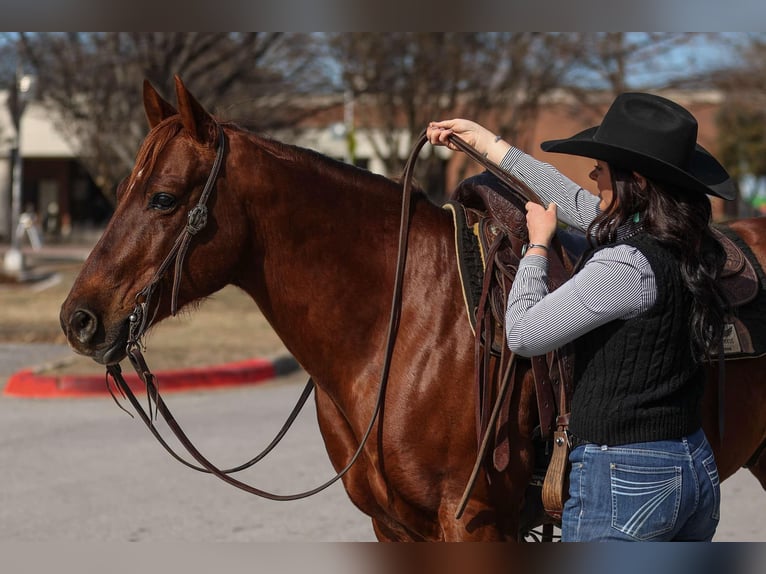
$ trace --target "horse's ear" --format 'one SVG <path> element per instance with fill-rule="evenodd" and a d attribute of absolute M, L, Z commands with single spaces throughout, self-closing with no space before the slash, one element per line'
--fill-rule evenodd
<path fill-rule="evenodd" d="M 145 78 L 143 85 L 143 97 L 145 112 L 150 128 L 152 128 L 168 117 L 179 114 L 173 106 L 160 96 L 152 84 Z"/>
<path fill-rule="evenodd" d="M 175 78 L 176 90 L 179 110 L 184 128 L 197 140 L 202 143 L 210 143 L 214 142 L 215 133 L 215 120 L 202 106 L 187 89 L 179 77 L 176 74 Z"/>

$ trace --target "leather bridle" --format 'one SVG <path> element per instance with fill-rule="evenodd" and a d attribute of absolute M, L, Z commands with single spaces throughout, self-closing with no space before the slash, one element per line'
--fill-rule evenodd
<path fill-rule="evenodd" d="M 208 219 L 208 209 L 207 204 L 219 174 L 225 151 L 226 138 L 222 127 L 217 124 L 218 140 L 215 159 L 197 204 L 189 213 L 187 217 L 187 223 L 185 227 L 147 285 L 136 296 L 136 307 L 130 318 L 130 339 L 137 341 L 142 337 L 152 322 L 148 317 L 147 311 L 155 290 L 160 283 L 171 264 L 175 261 L 174 278 L 171 299 L 171 315 L 175 316 L 178 309 L 178 295 L 183 265 L 188 248 L 192 238 L 206 227 Z"/>
<path fill-rule="evenodd" d="M 422 135 L 405 168 L 398 255 L 386 350 L 375 407 L 367 428 L 356 451 L 345 467 L 329 480 L 315 488 L 296 494 L 286 495 L 271 493 L 254 487 L 229 476 L 256 464 L 275 447 L 290 427 L 313 390 L 314 382 L 309 379 L 296 405 L 280 431 L 263 452 L 244 464 L 228 469 L 219 469 L 203 455 L 186 435 L 161 397 L 157 383 L 143 356 L 141 339 L 156 315 L 156 308 L 150 319 L 151 297 L 171 265 L 175 261 L 173 289 L 171 300 L 171 313 L 175 316 L 183 262 L 191 240 L 207 223 L 207 202 L 216 182 L 223 160 L 226 138 L 222 127 L 218 125 L 218 143 L 216 157 L 199 201 L 189 214 L 187 224 L 146 287 L 136 295 L 136 306 L 129 319 L 130 323 L 126 352 L 128 359 L 147 390 L 148 413 L 136 397 L 124 378 L 119 364 L 107 365 L 107 387 L 110 376 L 121 395 L 129 401 L 156 439 L 176 460 L 197 471 L 209 473 L 238 488 L 264 498 L 283 501 L 305 498 L 326 489 L 347 473 L 359 457 L 372 431 L 383 404 L 401 309 L 401 296 L 408 237 L 410 212 L 409 208 L 415 159 L 419 151 L 427 140 Z M 191 463 L 174 451 L 158 431 L 153 422 L 160 415 L 184 448 L 201 466 Z M 120 403 L 112 391 L 115 401 Z"/>
<path fill-rule="evenodd" d="M 219 469 L 200 452 L 184 432 L 162 398 L 155 378 L 143 357 L 141 340 L 155 318 L 157 309 L 150 315 L 152 296 L 171 265 L 175 262 L 170 314 L 175 315 L 178 309 L 178 296 L 184 260 L 191 241 L 207 224 L 208 216 L 207 203 L 213 190 L 221 168 L 226 145 L 225 133 L 220 124 L 216 124 L 218 135 L 216 156 L 197 205 L 189 212 L 187 224 L 147 285 L 136 296 L 136 305 L 129 318 L 130 325 L 126 351 L 129 361 L 147 390 L 148 413 L 143 407 L 124 378 L 119 364 L 107 365 L 107 387 L 110 376 L 121 395 L 129 401 L 158 442 L 177 460 L 188 467 L 201 472 L 209 473 L 234 486 L 252 494 L 272 500 L 286 501 L 309 497 L 329 487 L 347 473 L 359 457 L 373 429 L 384 400 L 401 310 L 402 288 L 407 249 L 410 213 L 410 203 L 415 161 L 424 144 L 428 141 L 424 130 L 413 147 L 404 170 L 398 253 L 384 362 L 381 373 L 377 398 L 369 423 L 357 449 L 345 467 L 329 480 L 313 489 L 290 495 L 276 494 L 259 489 L 229 476 L 250 467 L 264 458 L 281 440 L 294 421 L 310 395 L 315 383 L 310 378 L 286 422 L 269 445 L 259 454 L 248 462 L 229 469 Z M 453 144 L 503 180 L 523 199 L 540 202 L 536 194 L 527 186 L 509 175 L 481 156 L 456 136 L 449 138 Z M 181 444 L 200 466 L 190 462 L 173 450 L 158 431 L 154 423 L 157 415 L 161 416 Z M 480 450 L 476 465 L 465 491 L 461 509 L 463 508 L 476 479 L 478 465 L 484 454 L 485 445 Z M 112 391 L 115 402 L 120 403 Z"/>

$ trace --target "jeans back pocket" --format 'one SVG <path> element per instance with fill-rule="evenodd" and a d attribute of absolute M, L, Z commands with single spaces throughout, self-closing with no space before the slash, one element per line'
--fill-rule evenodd
<path fill-rule="evenodd" d="M 612 463 L 610 467 L 611 495 L 612 499 L 612 526 L 626 535 L 638 540 L 648 540 L 662 535 L 674 529 L 678 516 L 682 490 L 681 467 L 674 466 L 660 467 L 647 467 Z"/>

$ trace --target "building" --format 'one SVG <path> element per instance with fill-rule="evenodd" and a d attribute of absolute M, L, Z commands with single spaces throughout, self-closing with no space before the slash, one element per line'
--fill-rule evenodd
<path fill-rule="evenodd" d="M 30 102 L 21 119 L 21 149 L 23 169 L 22 210 L 32 210 L 48 238 L 74 238 L 91 230 L 99 230 L 111 215 L 112 207 L 77 159 L 75 149 L 56 127 L 55 118 L 38 103 Z M 340 160 L 350 161 L 374 172 L 396 177 L 400 174 L 386 174 L 383 162 L 375 156 L 373 138 L 380 137 L 380 132 L 368 122 L 375 114 L 365 113 L 364 102 L 354 102 L 346 98 L 338 97 L 322 106 L 324 111 L 290 130 L 273 134 L 279 139 L 313 149 Z M 532 129 L 521 142 L 513 142 L 539 159 L 553 164 L 584 187 L 592 189 L 593 183 L 587 177 L 593 162 L 589 159 L 542 152 L 539 145 L 541 141 L 568 136 L 597 123 L 612 99 L 605 96 L 601 109 L 586 111 L 569 97 L 554 94 L 545 102 Z M 11 167 L 14 144 L 14 132 L 7 106 L 7 92 L 0 92 L 0 238 L 7 240 L 10 230 Z M 717 135 L 715 116 L 722 99 L 721 94 L 711 91 L 669 93 L 665 95 L 687 106 L 699 120 L 699 142 L 715 154 Z M 444 159 L 444 175 L 436 179 L 444 189 L 431 190 L 434 197 L 447 196 L 460 179 L 482 170 L 462 154 L 449 152 L 446 148 L 437 148 L 436 153 Z M 719 220 L 736 215 L 740 210 L 733 203 L 714 200 L 714 217 Z M 410 149 L 400 149 L 400 155 L 405 158 Z M 353 142 L 348 138 L 353 133 Z"/>
<path fill-rule="evenodd" d="M 21 118 L 22 195 L 20 210 L 34 213 L 45 236 L 50 239 L 69 238 L 81 231 L 100 227 L 107 221 L 111 213 L 110 205 L 78 160 L 74 148 L 56 127 L 55 121 L 50 112 L 34 100 L 27 105 Z M 8 240 L 11 230 L 11 209 L 12 161 L 16 142 L 13 124 L 7 104 L 9 92 L 3 90 L 0 94 L 0 238 Z"/>

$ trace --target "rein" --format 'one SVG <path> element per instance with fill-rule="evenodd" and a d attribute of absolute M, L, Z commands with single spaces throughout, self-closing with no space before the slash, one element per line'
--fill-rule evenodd
<path fill-rule="evenodd" d="M 464 512 L 469 499 L 477 480 L 490 443 L 491 431 L 495 424 L 499 415 L 501 407 L 506 395 L 509 391 L 509 375 L 513 369 L 517 358 L 514 352 L 508 361 L 505 374 L 501 379 L 501 385 L 487 424 L 485 433 L 478 448 L 476 459 L 455 514 L 455 519 L 460 519 Z M 506 172 L 456 135 L 452 134 L 448 137 L 450 143 L 486 169 L 501 181 L 506 184 L 508 191 L 518 199 L 524 202 L 532 201 L 544 206 L 544 203 L 535 191 L 530 188 L 526 183 Z"/>
<path fill-rule="evenodd" d="M 449 142 L 472 159 L 481 165 L 509 187 L 509 191 L 519 199 L 526 202 L 531 201 L 544 206 L 545 204 L 535 191 L 530 188 L 526 183 L 501 169 L 498 165 L 489 160 L 470 145 L 452 133 L 448 138 Z"/>
<path fill-rule="evenodd" d="M 218 129 L 219 138 L 215 160 L 199 201 L 189 214 L 186 226 L 146 287 L 136 295 L 136 306 L 130 317 L 130 327 L 126 351 L 129 361 L 147 389 L 148 414 L 124 378 L 119 364 L 107 365 L 107 377 L 111 377 L 121 394 L 127 398 L 156 439 L 176 460 L 197 471 L 209 473 L 242 490 L 267 499 L 283 501 L 305 498 L 324 490 L 345 475 L 361 454 L 374 427 L 384 399 L 401 311 L 401 296 L 408 239 L 412 183 L 415 159 L 426 141 L 424 132 L 413 150 L 405 168 L 397 264 L 384 362 L 376 404 L 368 426 L 355 453 L 345 467 L 329 480 L 315 488 L 297 494 L 283 495 L 267 492 L 235 479 L 229 475 L 250 467 L 259 461 L 275 447 L 287 431 L 304 405 L 314 386 L 313 379 L 309 379 L 298 402 L 280 431 L 263 452 L 246 463 L 230 469 L 219 469 L 200 452 L 184 432 L 161 397 L 155 378 L 143 357 L 141 339 L 153 321 L 156 310 L 150 319 L 148 313 L 152 294 L 175 259 L 175 263 L 171 310 L 174 316 L 177 311 L 177 299 L 183 262 L 191 240 L 207 223 L 207 203 L 221 167 L 225 146 L 225 133 L 219 124 Z M 154 421 L 157 415 L 161 416 L 184 448 L 201 466 L 189 462 L 174 451 L 157 430 Z"/>
<path fill-rule="evenodd" d="M 124 378 L 119 364 L 107 365 L 107 377 L 111 377 L 121 394 L 129 401 L 158 442 L 177 460 L 188 467 L 201 472 L 209 473 L 242 490 L 270 500 L 286 501 L 309 497 L 329 487 L 347 473 L 361 454 L 370 436 L 383 404 L 401 312 L 401 299 L 411 211 L 410 204 L 415 160 L 427 140 L 425 129 L 412 149 L 404 170 L 402 203 L 398 252 L 384 363 L 381 373 L 376 403 L 369 423 L 356 451 L 344 468 L 326 482 L 310 490 L 290 495 L 276 494 L 259 489 L 236 479 L 229 475 L 250 467 L 267 455 L 281 440 L 296 418 L 312 391 L 315 383 L 310 378 L 286 422 L 269 445 L 258 455 L 244 464 L 228 469 L 220 469 L 206 458 L 186 435 L 161 396 L 156 381 L 143 356 L 141 339 L 154 320 L 157 308 L 149 317 L 152 296 L 171 265 L 175 262 L 170 314 L 175 315 L 178 309 L 178 296 L 184 260 L 192 238 L 207 225 L 208 213 L 207 203 L 214 187 L 223 161 L 226 140 L 223 128 L 218 124 L 218 143 L 214 162 L 198 203 L 189 213 L 187 224 L 147 285 L 136 296 L 136 306 L 130 317 L 130 326 L 126 352 L 129 361 L 147 390 L 148 414 Z M 520 198 L 541 203 L 539 197 L 522 182 L 505 173 L 457 137 L 451 136 L 451 142 L 508 184 Z M 193 464 L 174 451 L 158 431 L 153 422 L 160 415 L 181 444 L 200 466 Z M 461 511 L 478 473 L 476 467 L 461 504 Z M 483 458 L 484 448 L 479 452 L 479 460 Z"/>

